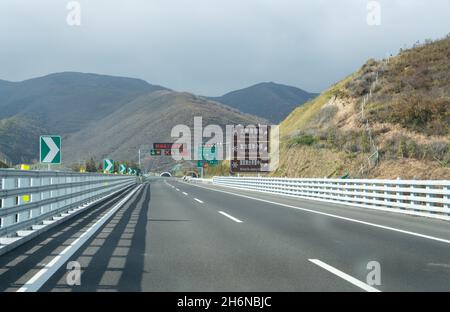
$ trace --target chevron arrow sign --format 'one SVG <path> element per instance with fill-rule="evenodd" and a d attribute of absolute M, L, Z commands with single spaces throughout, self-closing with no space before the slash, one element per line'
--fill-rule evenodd
<path fill-rule="evenodd" d="M 111 173 L 114 172 L 114 161 L 111 159 L 104 159 L 103 163 L 103 167 L 104 171 Z"/>
<path fill-rule="evenodd" d="M 40 162 L 47 164 L 61 164 L 61 137 L 54 135 L 49 135 L 47 136 L 40 136 Z"/>

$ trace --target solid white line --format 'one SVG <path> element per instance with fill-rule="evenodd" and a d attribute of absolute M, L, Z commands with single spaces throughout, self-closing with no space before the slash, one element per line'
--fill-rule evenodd
<path fill-rule="evenodd" d="M 196 198 L 193 199 L 200 203 L 204 203 L 204 202 Z"/>
<path fill-rule="evenodd" d="M 332 273 L 341 278 L 362 289 L 368 292 L 379 292 L 381 291 L 377 289 L 353 277 L 329 265 L 317 259 L 309 259 L 309 261 L 315 264 Z"/>
<path fill-rule="evenodd" d="M 282 206 L 307 212 L 313 213 L 330 217 L 347 221 L 366 225 L 387 230 L 418 237 L 441 242 L 443 243 L 450 244 L 450 240 L 445 239 L 437 237 L 399 229 L 392 227 L 382 225 L 345 217 L 328 213 L 313 210 L 295 206 L 276 202 L 262 199 L 230 192 L 201 186 L 194 184 L 188 184 L 190 185 L 209 190 L 228 194 L 249 199 L 255 200 L 268 203 Z"/>
<path fill-rule="evenodd" d="M 189 194 L 185 192 L 181 192 L 185 195 L 187 195 Z"/>
<path fill-rule="evenodd" d="M 222 211 L 218 211 L 219 213 L 232 220 L 238 223 L 242 223 L 243 221 L 240 220 Z"/>
<path fill-rule="evenodd" d="M 69 260 L 71 256 L 89 240 L 113 215 L 116 212 L 121 208 L 124 203 L 140 189 L 142 185 L 140 185 L 131 192 L 91 226 L 87 231 L 83 233 L 60 253 L 47 264 L 25 283 L 22 287 L 17 290 L 17 292 L 36 292 L 48 281 L 63 264 Z"/>

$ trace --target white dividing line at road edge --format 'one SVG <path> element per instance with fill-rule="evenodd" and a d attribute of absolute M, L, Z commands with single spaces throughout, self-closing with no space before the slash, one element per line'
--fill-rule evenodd
<path fill-rule="evenodd" d="M 189 193 L 183 192 L 182 193 L 187 196 L 188 194 Z"/>
<path fill-rule="evenodd" d="M 196 198 L 194 198 L 194 200 L 200 203 L 204 203 L 204 202 Z"/>
<path fill-rule="evenodd" d="M 236 196 L 259 201 L 281 206 L 307 212 L 321 215 L 352 222 L 366 225 L 396 232 L 413 236 L 427 239 L 437 241 L 448 244 L 450 244 L 450 240 L 445 239 L 437 237 L 400 229 L 369 222 L 364 221 L 350 218 L 328 213 L 313 210 L 295 206 L 276 202 L 268 200 L 258 198 L 235 193 L 201 186 L 194 184 L 187 184 L 190 185 L 209 190 L 223 193 Z"/>
<path fill-rule="evenodd" d="M 16 292 L 36 292 L 48 281 L 63 264 L 69 260 L 71 256 L 89 240 L 122 206 L 129 199 L 140 189 L 142 185 L 139 185 L 123 199 L 115 205 L 104 215 L 91 226 L 87 231 L 83 233 L 60 253 L 41 269 L 22 286 Z"/>
<path fill-rule="evenodd" d="M 353 277 L 329 265 L 317 259 L 309 259 L 309 261 L 326 270 L 345 280 L 358 287 L 368 292 L 379 292 L 381 291 L 377 289 Z"/>
<path fill-rule="evenodd" d="M 232 220 L 238 223 L 242 223 L 243 221 L 240 220 L 222 211 L 218 211 L 219 213 Z"/>

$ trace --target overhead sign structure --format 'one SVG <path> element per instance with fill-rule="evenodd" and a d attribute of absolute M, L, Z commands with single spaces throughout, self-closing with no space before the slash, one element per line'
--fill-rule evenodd
<path fill-rule="evenodd" d="M 126 174 L 127 169 L 126 165 L 122 164 L 120 164 L 119 167 L 119 173 L 122 174 Z"/>
<path fill-rule="evenodd" d="M 104 159 L 103 164 L 103 170 L 106 172 L 113 173 L 114 171 L 114 161 L 111 159 Z"/>
<path fill-rule="evenodd" d="M 46 135 L 44 136 L 40 136 L 40 162 L 47 164 L 61 164 L 61 137 L 56 135 Z"/>

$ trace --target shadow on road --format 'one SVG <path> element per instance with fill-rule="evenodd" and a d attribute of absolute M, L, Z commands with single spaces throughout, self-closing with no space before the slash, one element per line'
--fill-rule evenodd
<path fill-rule="evenodd" d="M 31 278 L 35 271 L 42 268 L 43 264 L 47 263 L 75 240 L 83 231 L 87 227 L 91 226 L 102 214 L 106 209 L 119 201 L 122 197 L 118 195 L 113 198 L 98 204 L 77 216 L 75 219 L 69 220 L 11 251 L 5 254 L 0 257 L 0 291 L 15 291 Z M 126 192 L 120 192 L 121 196 Z"/>
<path fill-rule="evenodd" d="M 69 286 L 66 281 L 67 270 L 64 266 L 43 286 L 42 291 L 141 291 L 141 279 L 143 274 L 144 264 L 147 217 L 150 204 L 151 194 L 150 184 L 146 184 L 139 192 L 135 199 L 121 208 L 83 248 L 78 251 L 70 261 L 78 261 L 82 267 L 81 285 Z"/>

